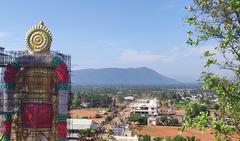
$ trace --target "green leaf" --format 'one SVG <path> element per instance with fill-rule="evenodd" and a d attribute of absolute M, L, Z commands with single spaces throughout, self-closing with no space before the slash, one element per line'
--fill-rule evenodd
<path fill-rule="evenodd" d="M 214 53 L 210 53 L 210 51 L 205 51 L 204 54 L 205 58 L 206 57 L 214 56 L 215 54 Z"/>
<path fill-rule="evenodd" d="M 205 62 L 204 66 L 205 68 L 208 67 L 213 64 L 216 64 L 217 60 L 215 59 L 211 59 L 213 58 L 209 59 Z"/>

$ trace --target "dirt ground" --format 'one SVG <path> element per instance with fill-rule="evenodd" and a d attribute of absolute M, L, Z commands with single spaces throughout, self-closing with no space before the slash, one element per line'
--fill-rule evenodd
<path fill-rule="evenodd" d="M 134 131 L 137 135 L 138 133 L 142 135 L 148 135 L 156 137 L 173 137 L 179 134 L 178 127 L 168 126 L 146 126 L 141 129 L 140 132 L 138 130 L 134 130 Z M 202 141 L 215 141 L 214 136 L 212 133 L 211 129 L 207 129 L 207 130 L 203 135 L 199 130 L 195 129 L 187 129 L 186 131 L 181 134 L 186 137 L 189 136 L 194 136 L 201 140 Z"/>
<path fill-rule="evenodd" d="M 93 117 L 97 114 L 98 110 L 96 109 L 83 109 L 81 110 L 73 110 L 69 111 L 69 114 L 71 118 L 78 118 L 89 117 Z"/>
<path fill-rule="evenodd" d="M 97 123 L 100 123 L 105 120 L 106 116 L 110 115 L 109 114 L 108 112 L 106 115 L 102 115 L 102 117 L 100 118 L 96 118 L 96 114 L 100 111 L 104 111 L 102 110 L 106 111 L 108 109 L 100 108 L 86 108 L 88 109 L 83 109 L 73 110 L 69 111 L 69 114 L 71 118 L 85 118 L 85 117 L 89 119 L 91 119 Z"/>
<path fill-rule="evenodd" d="M 186 110 L 184 109 L 179 109 L 175 111 L 177 115 L 184 115 L 186 112 Z"/>

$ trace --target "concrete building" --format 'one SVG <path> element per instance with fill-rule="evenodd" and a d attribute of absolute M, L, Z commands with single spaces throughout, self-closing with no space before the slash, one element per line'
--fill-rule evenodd
<path fill-rule="evenodd" d="M 137 114 L 155 115 L 158 115 L 158 112 L 157 99 L 152 99 L 150 100 L 139 100 L 138 102 L 134 103 L 133 102 L 130 106 L 132 110 L 132 113 Z"/>
<path fill-rule="evenodd" d="M 79 135 L 79 131 L 82 130 L 93 129 L 97 129 L 98 127 L 96 123 L 92 120 L 88 119 L 67 119 L 67 125 L 68 133 L 68 137 L 67 135 L 68 140 L 74 141 L 78 140 L 79 136 L 77 135 Z"/>
<path fill-rule="evenodd" d="M 133 101 L 134 99 L 134 97 L 132 96 L 131 96 L 124 97 L 124 100 L 127 101 Z"/>
<path fill-rule="evenodd" d="M 131 130 L 129 129 L 129 125 L 126 125 L 124 129 L 123 127 L 122 131 L 121 129 L 120 132 L 114 133 L 116 135 L 113 136 L 113 140 L 116 141 L 138 141 L 138 139 L 137 135 L 133 136 Z"/>
<path fill-rule="evenodd" d="M 134 136 L 114 136 L 114 140 L 117 141 L 138 141 L 138 137 L 136 135 Z"/>

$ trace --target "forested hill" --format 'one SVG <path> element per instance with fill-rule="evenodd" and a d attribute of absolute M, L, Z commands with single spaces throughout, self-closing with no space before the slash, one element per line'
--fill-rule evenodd
<path fill-rule="evenodd" d="M 160 74 L 153 70 L 145 67 L 140 67 L 142 68 L 128 68 L 124 69 L 120 68 L 113 68 L 93 69 L 86 69 L 76 70 L 72 72 L 72 81 L 73 85 L 176 85 L 181 84 L 181 83 L 171 78 L 169 78 Z"/>

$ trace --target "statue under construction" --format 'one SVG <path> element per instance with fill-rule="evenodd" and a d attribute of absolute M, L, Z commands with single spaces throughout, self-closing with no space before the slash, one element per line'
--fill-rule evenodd
<path fill-rule="evenodd" d="M 52 39 L 52 34 L 44 24 L 42 21 L 40 23 L 30 28 L 26 35 L 26 41 L 27 51 L 11 51 L 7 52 L 4 58 L 5 65 L 2 76 L 3 84 L 3 99 L 2 120 L 0 135 L 0 141 L 8 141 L 12 140 L 21 141 L 62 141 L 66 140 L 67 132 L 67 126 L 66 121 L 68 110 L 68 101 L 70 90 L 70 71 L 71 57 L 57 52 L 50 51 Z"/>

